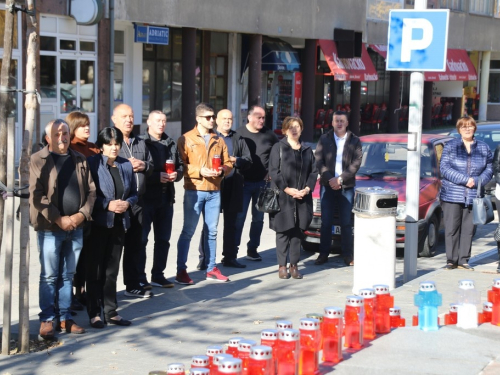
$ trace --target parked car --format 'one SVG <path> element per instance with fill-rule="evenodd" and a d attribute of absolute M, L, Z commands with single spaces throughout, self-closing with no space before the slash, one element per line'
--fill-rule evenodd
<path fill-rule="evenodd" d="M 77 109 L 77 105 L 76 98 L 70 91 L 60 88 L 60 113 L 68 113 L 73 111 Z M 41 86 L 41 98 L 56 99 L 57 95 L 56 87 Z"/>
<path fill-rule="evenodd" d="M 477 129 L 475 133 L 475 138 L 484 142 L 489 146 L 493 154 L 496 148 L 500 143 L 500 123 L 482 123 L 477 125 Z M 494 178 L 485 186 L 485 193 L 493 197 L 495 193 L 496 184 Z M 450 136 L 457 138 L 461 137 L 460 136 L 456 129 L 449 133 Z M 493 204 L 495 204 L 495 200 L 493 199 Z"/>
<path fill-rule="evenodd" d="M 407 142 L 408 136 L 404 134 L 376 134 L 361 137 L 363 155 L 361 165 L 356 177 L 356 187 L 379 187 L 393 189 L 398 192 L 398 202 L 396 224 L 396 248 L 404 248 L 405 240 L 406 196 L 407 152 Z M 418 230 L 419 237 L 418 248 L 419 255 L 427 257 L 433 256 L 437 246 L 442 219 L 442 213 L 439 198 L 441 183 L 439 172 L 439 162 L 445 143 L 453 138 L 448 136 L 431 134 L 423 134 L 422 138 L 421 151 L 421 169 Z M 303 247 L 306 251 L 317 251 L 320 240 L 321 214 L 319 179 L 313 193 L 313 199 L 314 217 L 302 243 Z M 332 236 L 334 248 L 340 243 L 341 230 L 338 219 L 338 213 L 334 214 L 334 222 L 332 228 Z"/>

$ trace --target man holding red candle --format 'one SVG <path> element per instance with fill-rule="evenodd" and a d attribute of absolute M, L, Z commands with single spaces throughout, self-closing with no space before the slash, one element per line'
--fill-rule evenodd
<path fill-rule="evenodd" d="M 224 140 L 214 132 L 215 117 L 213 108 L 205 103 L 200 103 L 196 108 L 196 119 L 197 123 L 194 129 L 181 136 L 178 141 L 178 148 L 184 167 L 184 184 L 185 192 L 183 205 L 184 211 L 184 222 L 182 231 L 178 241 L 177 274 L 175 281 L 180 284 L 189 285 L 194 284 L 187 272 L 186 264 L 190 243 L 198 222 L 200 215 L 203 214 L 204 224 L 207 229 L 209 260 L 206 278 L 210 280 L 225 282 L 230 280 L 215 266 L 217 229 L 221 204 L 220 193 L 220 187 L 223 176 L 229 174 L 233 169 Z M 216 154 L 220 159 L 220 166 L 215 170 L 213 164 Z"/>
<path fill-rule="evenodd" d="M 158 110 L 154 110 L 149 115 L 147 122 L 148 127 L 146 132 L 141 137 L 145 142 L 153 161 L 154 168 L 152 173 L 146 180 L 146 193 L 144 197 L 142 244 L 144 253 L 145 253 L 152 224 L 154 229 L 154 241 L 153 264 L 151 272 L 151 285 L 164 288 L 170 288 L 175 285 L 164 277 L 163 273 L 166 267 L 170 244 L 175 197 L 174 183 L 182 179 L 182 162 L 175 141 L 165 133 L 167 118 L 165 114 Z"/>

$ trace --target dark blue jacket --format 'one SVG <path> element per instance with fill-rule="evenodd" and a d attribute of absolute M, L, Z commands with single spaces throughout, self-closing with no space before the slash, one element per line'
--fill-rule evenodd
<path fill-rule="evenodd" d="M 442 155 L 440 165 L 440 169 L 442 181 L 442 187 L 440 197 L 442 201 L 456 203 L 462 203 L 470 205 L 477 194 L 477 187 L 481 179 L 481 189 L 492 179 L 492 163 L 493 157 L 488 145 L 482 141 L 476 140 L 471 144 L 471 151 L 469 155 L 461 138 L 456 138 L 448 142 L 445 146 Z M 469 188 L 465 186 L 471 176 L 475 183 L 473 188 Z"/>
<path fill-rule="evenodd" d="M 101 154 L 97 154 L 88 158 L 89 167 L 96 187 L 96 199 L 93 210 L 92 215 L 95 224 L 109 228 L 113 228 L 115 213 L 108 210 L 109 201 L 115 200 L 115 188 L 113 180 L 107 166 L 107 156 Z M 119 199 L 126 200 L 132 208 L 137 202 L 138 198 L 137 192 L 136 181 L 131 163 L 126 159 L 118 156 L 113 164 L 118 168 L 120 176 L 122 180 L 124 191 L 123 196 Z M 130 226 L 130 221 L 129 210 L 122 214 L 124 229 L 127 230 Z"/>

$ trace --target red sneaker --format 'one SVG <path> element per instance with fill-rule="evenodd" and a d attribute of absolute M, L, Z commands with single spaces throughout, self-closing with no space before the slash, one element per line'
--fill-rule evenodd
<path fill-rule="evenodd" d="M 175 282 L 179 284 L 188 285 L 193 285 L 194 283 L 187 273 L 187 271 L 186 270 L 182 270 L 176 275 Z"/>
<path fill-rule="evenodd" d="M 222 282 L 228 282 L 229 280 L 229 278 L 221 274 L 220 270 L 216 267 L 214 267 L 212 271 L 207 272 L 206 279 L 208 280 L 212 280 Z"/>

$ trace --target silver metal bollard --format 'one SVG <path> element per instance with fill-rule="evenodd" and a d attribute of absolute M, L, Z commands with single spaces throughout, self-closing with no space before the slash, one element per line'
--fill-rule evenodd
<path fill-rule="evenodd" d="M 397 191 L 378 187 L 370 187 L 366 188 L 357 188 L 355 192 L 353 210 L 355 214 L 354 225 L 354 272 L 353 293 L 357 294 L 361 288 L 370 288 L 376 284 L 384 284 L 389 286 L 390 290 L 394 289 L 395 285 L 396 230 L 396 222 L 398 195 Z"/>

